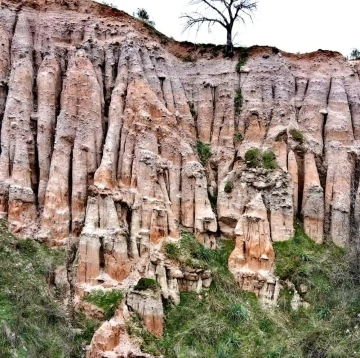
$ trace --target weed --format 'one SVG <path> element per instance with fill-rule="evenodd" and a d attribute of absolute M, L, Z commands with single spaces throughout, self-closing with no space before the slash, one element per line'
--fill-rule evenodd
<path fill-rule="evenodd" d="M 108 320 L 114 316 L 118 303 L 122 300 L 123 296 L 122 291 L 118 290 L 106 291 L 100 290 L 96 290 L 85 296 L 84 300 L 93 304 L 103 309 L 105 319 Z"/>
<path fill-rule="evenodd" d="M 197 149 L 199 157 L 201 162 L 204 167 L 207 165 L 208 161 L 212 155 L 212 153 L 210 145 L 202 142 L 198 140 L 197 145 Z"/>

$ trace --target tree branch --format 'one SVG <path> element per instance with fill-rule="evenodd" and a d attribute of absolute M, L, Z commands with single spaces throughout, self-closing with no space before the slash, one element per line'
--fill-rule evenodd
<path fill-rule="evenodd" d="M 186 23 L 182 32 L 184 32 L 189 29 L 190 29 L 196 25 L 198 26 L 197 32 L 201 26 L 202 25 L 207 22 L 209 23 L 208 28 L 209 32 L 210 31 L 210 27 L 216 23 L 220 24 L 222 26 L 226 29 L 226 25 L 222 21 L 218 19 L 205 17 L 198 13 L 192 13 L 195 15 L 187 14 L 180 17 L 181 18 L 186 19 Z M 198 16 L 200 17 L 194 17 L 194 15 Z"/>

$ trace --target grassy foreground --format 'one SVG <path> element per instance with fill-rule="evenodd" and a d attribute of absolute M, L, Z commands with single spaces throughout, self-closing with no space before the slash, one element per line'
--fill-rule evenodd
<path fill-rule="evenodd" d="M 92 338 L 96 325 L 83 317 L 78 317 L 75 323 L 56 300 L 52 294 L 46 281 L 46 277 L 50 277 L 57 266 L 65 264 L 66 254 L 64 250 L 52 250 L 29 239 L 20 241 L 7 231 L 7 225 L 0 220 L 0 358 L 79 358 L 84 356 L 83 346 Z"/>
<path fill-rule="evenodd" d="M 254 295 L 241 291 L 237 286 L 227 268 L 227 259 L 233 248 L 233 244 L 225 240 L 219 250 L 212 251 L 205 249 L 194 242 L 189 246 L 189 235 L 185 236 L 179 246 L 192 247 L 188 252 L 190 257 L 211 268 L 214 273 L 214 281 L 209 291 L 200 295 L 193 293 L 182 293 L 180 306 L 176 307 L 166 302 L 166 317 L 165 334 L 162 339 L 156 339 L 142 329 L 140 323 L 135 320 L 130 332 L 140 338 L 143 350 L 156 355 L 163 354 L 167 358 L 177 357 L 226 358 L 234 357 L 269 358 L 306 358 L 325 358 L 360 357 L 360 279 L 352 272 L 347 253 L 331 244 L 318 245 L 311 241 L 304 233 L 300 225 L 297 225 L 295 237 L 287 242 L 275 243 L 276 257 L 276 272 L 282 280 L 291 280 L 299 291 L 301 285 L 306 285 L 308 292 L 302 294 L 303 300 L 310 303 L 310 308 L 301 308 L 296 312 L 291 309 L 290 303 L 294 293 L 288 288 L 282 289 L 278 306 L 273 310 L 263 310 Z M 166 247 L 175 259 L 179 252 L 173 247 Z"/>

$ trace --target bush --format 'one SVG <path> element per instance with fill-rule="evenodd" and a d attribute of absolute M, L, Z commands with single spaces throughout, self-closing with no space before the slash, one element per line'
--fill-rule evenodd
<path fill-rule="evenodd" d="M 105 291 L 101 290 L 97 290 L 92 292 L 85 296 L 84 300 L 93 304 L 104 310 L 104 319 L 108 320 L 114 316 L 116 308 L 123 297 L 123 292 L 119 290 Z"/>
<path fill-rule="evenodd" d="M 239 115 L 241 111 L 241 109 L 243 105 L 243 101 L 242 92 L 241 88 L 238 88 L 235 95 L 234 102 L 235 115 Z"/>
<path fill-rule="evenodd" d="M 250 148 L 245 154 L 245 159 L 247 166 L 251 168 L 255 168 L 261 166 L 261 154 L 259 149 L 257 148 Z"/>
<path fill-rule="evenodd" d="M 231 193 L 234 187 L 234 186 L 233 182 L 229 180 L 230 181 L 227 181 L 225 185 L 224 190 L 227 193 Z"/>
<path fill-rule="evenodd" d="M 233 137 L 234 143 L 235 145 L 239 143 L 243 140 L 243 136 L 241 132 L 240 131 L 236 131 L 234 134 L 234 139 Z"/>
<path fill-rule="evenodd" d="M 208 161 L 212 155 L 212 153 L 210 145 L 202 142 L 198 140 L 197 145 L 197 149 L 199 157 L 201 162 L 204 167 L 207 165 Z"/>
<path fill-rule="evenodd" d="M 291 135 L 294 140 L 301 144 L 303 144 L 304 140 L 303 134 L 299 131 L 295 129 L 292 129 L 290 132 Z"/>
<path fill-rule="evenodd" d="M 154 280 L 149 278 L 141 278 L 138 282 L 136 286 L 134 288 L 135 291 L 146 291 L 148 290 L 155 291 L 159 288 L 159 284 Z"/>
<path fill-rule="evenodd" d="M 263 167 L 266 169 L 276 169 L 277 167 L 276 157 L 275 154 L 270 150 L 268 150 L 262 154 L 262 159 Z"/>
<path fill-rule="evenodd" d="M 360 58 L 360 51 L 358 49 L 354 48 L 351 52 L 350 57 L 351 60 L 356 60 Z"/>

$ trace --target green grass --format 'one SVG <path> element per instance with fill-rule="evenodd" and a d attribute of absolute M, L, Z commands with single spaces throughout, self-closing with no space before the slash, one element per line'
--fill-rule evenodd
<path fill-rule="evenodd" d="M 197 149 L 199 157 L 201 162 L 204 167 L 207 165 L 208 161 L 212 155 L 212 153 L 210 145 L 202 142 L 201 141 L 197 141 Z"/>
<path fill-rule="evenodd" d="M 105 320 L 108 320 L 114 316 L 116 308 L 123 297 L 122 291 L 118 290 L 106 291 L 100 290 L 96 290 L 85 296 L 84 300 L 93 304 L 101 308 L 104 312 L 104 316 Z"/>
<path fill-rule="evenodd" d="M 83 353 L 81 348 L 83 344 L 89 343 L 83 335 L 83 331 L 76 335 L 70 318 L 51 293 L 47 281 L 51 281 L 55 268 L 59 265 L 64 265 L 66 261 L 66 254 L 64 250 L 50 249 L 29 239 L 24 240 L 18 239 L 8 232 L 6 224 L 0 220 L 0 357 L 39 358 L 56 358 L 81 357 Z M 76 322 L 76 327 L 82 329 L 77 324 L 85 325 L 80 322 Z"/>
<path fill-rule="evenodd" d="M 184 247 L 213 271 L 214 279 L 209 291 L 201 294 L 181 292 L 181 304 L 175 308 L 169 301 L 165 303 L 166 320 L 164 337 L 160 339 L 154 338 L 144 330 L 139 322 L 133 322 L 130 332 L 141 339 L 143 350 L 156 355 L 163 354 L 168 358 L 202 357 L 213 358 L 223 357 L 232 358 L 250 357 L 259 358 L 267 357 L 292 358 L 324 357 L 331 358 L 360 357 L 360 323 L 357 315 L 360 314 L 360 292 L 359 277 L 352 275 L 347 253 L 331 244 L 317 245 L 305 235 L 301 226 L 297 224 L 295 237 L 289 241 L 274 244 L 277 256 L 276 265 L 276 272 L 283 280 L 290 279 L 299 290 L 300 283 L 308 286 L 308 293 L 303 294 L 303 299 L 311 304 L 309 309 L 300 308 L 296 313 L 290 309 L 290 302 L 294 293 L 289 289 L 282 289 L 278 306 L 272 310 L 261 308 L 256 297 L 252 294 L 240 290 L 227 268 L 228 257 L 233 249 L 233 242 L 224 240 L 217 251 L 200 248 L 191 234 L 186 233 L 180 241 L 179 247 Z"/>

